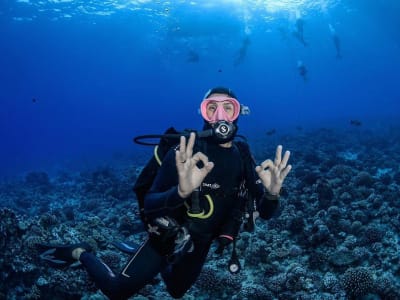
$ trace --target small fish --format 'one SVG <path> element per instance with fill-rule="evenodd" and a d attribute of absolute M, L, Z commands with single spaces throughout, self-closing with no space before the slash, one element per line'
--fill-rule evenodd
<path fill-rule="evenodd" d="M 276 133 L 276 129 L 273 129 L 266 131 L 266 135 L 270 136 Z"/>
<path fill-rule="evenodd" d="M 36 98 L 32 98 L 32 103 L 36 103 L 37 101 L 37 99 Z"/>
<path fill-rule="evenodd" d="M 190 50 L 188 54 L 187 60 L 185 61 L 193 63 L 199 62 L 200 58 L 198 53 L 192 50 Z"/>
<path fill-rule="evenodd" d="M 362 124 L 362 122 L 358 120 L 350 120 L 350 124 L 354 126 L 361 126 Z"/>

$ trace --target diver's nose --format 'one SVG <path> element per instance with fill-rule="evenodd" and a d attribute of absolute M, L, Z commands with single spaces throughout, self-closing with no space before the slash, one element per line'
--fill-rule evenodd
<path fill-rule="evenodd" d="M 227 115 L 223 107 L 222 106 L 218 106 L 217 110 L 216 111 L 216 121 L 222 121 L 220 120 L 228 121 L 227 119 Z"/>

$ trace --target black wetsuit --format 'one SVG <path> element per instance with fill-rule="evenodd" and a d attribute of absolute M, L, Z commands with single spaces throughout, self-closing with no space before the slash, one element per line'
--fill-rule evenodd
<path fill-rule="evenodd" d="M 245 166 L 237 145 L 230 148 L 224 148 L 208 142 L 202 149 L 196 149 L 205 153 L 214 163 L 214 167 L 204 180 L 201 187 L 200 203 L 206 215 L 213 206 L 212 214 L 207 218 L 193 218 L 188 215 L 185 201 L 190 207 L 190 199 L 183 199 L 177 193 L 178 179 L 175 161 L 175 151 L 171 150 L 166 156 L 150 190 L 145 199 L 145 214 L 147 218 L 152 219 L 168 215 L 176 219 L 181 224 L 188 228 L 193 240 L 194 250 L 186 254 L 174 264 L 168 264 L 164 255 L 160 255 L 160 250 L 152 244 L 151 240 L 147 240 L 135 255 L 131 257 L 129 261 L 121 273 L 116 275 L 93 254 L 86 252 L 82 254 L 80 260 L 87 269 L 102 292 L 112 299 L 125 299 L 137 292 L 160 272 L 171 296 L 177 298 L 182 297 L 193 284 L 200 273 L 210 248 L 212 242 L 221 232 L 222 228 L 231 222 L 235 213 L 242 208 L 243 204 L 238 197 L 238 190 L 241 182 L 245 179 L 246 185 L 252 196 L 256 199 L 257 207 L 261 217 L 266 219 L 270 217 L 278 206 L 278 201 L 268 201 L 263 196 L 264 190 L 261 184 L 255 184 L 258 178 L 254 170 L 255 165 L 251 159 L 246 160 L 246 164 L 252 164 Z M 212 199 L 212 205 L 204 195 L 209 195 L 208 199 Z"/>

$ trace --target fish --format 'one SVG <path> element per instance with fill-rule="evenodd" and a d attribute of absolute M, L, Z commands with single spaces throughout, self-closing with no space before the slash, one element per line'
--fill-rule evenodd
<path fill-rule="evenodd" d="M 358 120 L 352 119 L 354 120 L 350 120 L 350 125 L 355 126 L 361 126 L 362 124 L 362 122 Z"/>
<path fill-rule="evenodd" d="M 266 135 L 270 136 L 276 133 L 276 129 L 274 128 L 272 129 L 271 129 L 267 131 L 266 130 Z"/>

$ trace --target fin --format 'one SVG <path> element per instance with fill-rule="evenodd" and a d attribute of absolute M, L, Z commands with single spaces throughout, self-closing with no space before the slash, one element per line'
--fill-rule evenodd
<path fill-rule="evenodd" d="M 41 259 L 47 261 L 54 266 L 59 267 L 71 266 L 69 265 L 75 266 L 79 264 L 79 261 L 78 261 L 72 257 L 72 253 L 74 249 L 78 248 L 82 248 L 91 252 L 92 248 L 88 243 L 85 242 L 81 243 L 66 245 L 57 245 L 43 244 L 39 244 L 39 247 L 45 250 L 39 255 Z"/>
<path fill-rule="evenodd" d="M 128 242 L 112 242 L 112 245 L 116 248 L 125 253 L 130 254 L 135 254 L 139 248 L 140 246 L 136 244 Z"/>

